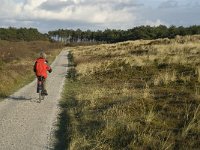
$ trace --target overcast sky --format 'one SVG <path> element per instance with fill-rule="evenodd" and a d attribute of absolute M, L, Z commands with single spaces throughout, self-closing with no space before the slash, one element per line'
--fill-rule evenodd
<path fill-rule="evenodd" d="M 86 29 L 95 30 L 99 29 L 103 30 L 107 28 L 116 29 L 127 29 L 132 28 L 136 26 L 143 25 L 147 25 L 156 26 L 161 24 L 169 26 L 172 25 L 181 26 L 200 25 L 200 0 L 0 0 L 0 27 L 32 27 L 36 28 L 41 32 L 47 32 L 51 30 L 59 29 L 63 28 L 64 29 L 75 29 L 79 28 L 83 30 L 88 30 Z"/>

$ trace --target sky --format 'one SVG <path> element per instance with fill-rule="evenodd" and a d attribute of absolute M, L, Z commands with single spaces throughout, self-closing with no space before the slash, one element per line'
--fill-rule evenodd
<path fill-rule="evenodd" d="M 183 26 L 200 25 L 200 0 L 0 0 L 0 27 L 6 28 L 9 27 L 28 27 L 37 28 L 41 32 L 46 32 L 59 29 L 75 29 L 88 30 L 86 29 L 95 30 L 103 30 L 108 28 L 113 29 L 122 29 L 124 30 L 136 27 L 136 26 L 147 25 L 153 26 L 164 25 L 169 26 L 173 25 L 178 26 Z"/>

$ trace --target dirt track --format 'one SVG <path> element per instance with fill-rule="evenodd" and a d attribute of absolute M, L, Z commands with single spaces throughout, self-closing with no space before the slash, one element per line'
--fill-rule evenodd
<path fill-rule="evenodd" d="M 37 103 L 38 96 L 36 92 L 36 80 L 29 84 L 24 87 L 12 95 L 7 99 L 1 102 L 0 103 L 0 150 L 38 150 L 51 149 L 49 145 L 51 138 L 52 129 L 52 125 L 56 118 L 56 115 L 58 111 L 58 101 L 60 98 L 61 93 L 65 78 L 66 73 L 67 59 L 67 51 L 64 49 L 52 64 L 53 72 L 49 75 L 47 83 L 47 88 L 49 95 L 41 103 Z"/>

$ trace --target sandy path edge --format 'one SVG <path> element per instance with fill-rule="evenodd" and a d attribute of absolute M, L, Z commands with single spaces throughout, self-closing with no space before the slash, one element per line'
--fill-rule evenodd
<path fill-rule="evenodd" d="M 61 97 L 61 94 L 64 83 L 66 73 L 67 69 L 67 56 L 68 50 L 63 50 L 56 58 L 52 64 L 53 72 L 49 75 L 47 83 L 47 89 L 49 94 L 42 103 L 37 103 L 38 96 L 36 92 L 36 80 L 22 88 L 16 92 L 7 99 L 1 102 L 0 103 L 0 150 L 38 150 L 51 149 L 51 142 L 53 123 L 55 123 L 56 117 L 59 110 L 58 105 L 58 101 Z"/>

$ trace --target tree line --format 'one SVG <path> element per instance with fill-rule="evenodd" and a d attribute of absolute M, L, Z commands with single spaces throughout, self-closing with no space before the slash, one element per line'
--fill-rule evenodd
<path fill-rule="evenodd" d="M 154 27 L 148 26 L 141 26 L 126 30 L 107 29 L 103 31 L 99 30 L 95 31 L 87 30 L 88 31 L 83 31 L 79 29 L 75 30 L 69 29 L 60 29 L 53 31 L 49 31 L 48 34 L 50 38 L 56 41 L 59 41 L 67 43 L 76 42 L 101 42 L 112 43 L 125 41 L 130 40 L 134 40 L 143 39 L 148 40 L 152 39 L 165 38 L 173 38 L 177 35 L 183 36 L 188 35 L 200 34 L 200 26 L 195 25 L 193 26 L 188 27 L 178 26 L 180 27 L 172 26 L 169 27 L 162 25 Z"/>
<path fill-rule="evenodd" d="M 8 28 L 0 28 L 0 40 L 17 41 L 30 41 L 45 40 L 49 40 L 49 39 L 48 35 L 40 33 L 37 29 L 33 28 L 18 28 L 10 27 Z"/>
<path fill-rule="evenodd" d="M 162 38 L 173 38 L 177 35 L 183 36 L 188 35 L 200 34 L 200 26 L 195 25 L 193 26 L 188 27 L 178 26 L 180 27 L 172 26 L 169 27 L 162 25 L 154 27 L 148 26 L 140 26 L 132 28 L 133 29 L 123 30 L 111 29 L 92 31 L 91 30 L 83 31 L 79 29 L 75 30 L 69 29 L 60 29 L 53 31 L 49 31 L 48 34 L 44 34 L 40 33 L 37 29 L 33 28 L 18 28 L 18 29 L 13 27 L 5 28 L 0 28 L 0 40 L 17 41 L 25 41 L 46 40 L 50 40 L 57 41 L 65 43 L 84 43 L 82 42 L 89 43 L 99 42 L 106 43 L 112 43 L 125 41 L 130 40 L 146 39 L 146 40 Z"/>

